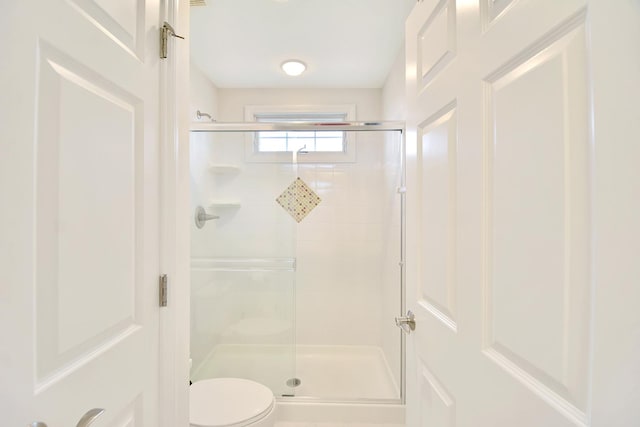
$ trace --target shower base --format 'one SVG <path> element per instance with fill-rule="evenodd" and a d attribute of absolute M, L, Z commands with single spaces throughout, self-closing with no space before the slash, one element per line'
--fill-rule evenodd
<path fill-rule="evenodd" d="M 351 400 L 369 399 L 376 400 L 391 400 L 400 398 L 398 388 L 393 380 L 389 367 L 382 351 L 379 347 L 359 346 L 298 346 L 296 353 L 296 377 L 301 380 L 301 384 L 295 388 L 295 396 L 326 399 Z"/>
<path fill-rule="evenodd" d="M 286 401 L 364 402 L 369 401 L 399 403 L 399 389 L 394 380 L 387 362 L 380 348 L 372 346 L 332 346 L 300 345 L 295 348 L 288 346 L 254 345 L 236 345 L 224 344 L 216 347 L 204 361 L 194 371 L 192 377 L 194 381 L 214 377 L 239 377 L 248 378 L 262 383 L 270 387 L 276 395 Z M 293 387 L 288 386 L 294 378 L 300 379 L 300 385 Z"/>

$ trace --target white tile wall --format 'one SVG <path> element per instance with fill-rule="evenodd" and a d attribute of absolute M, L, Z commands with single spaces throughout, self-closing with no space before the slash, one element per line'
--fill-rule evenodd
<path fill-rule="evenodd" d="M 399 254 L 399 223 L 392 216 L 399 216 L 396 187 L 398 152 L 392 150 L 392 140 L 379 133 L 362 133 L 357 136 L 357 163 L 291 165 L 244 162 L 244 135 L 227 133 L 192 138 L 192 177 L 194 204 L 198 203 L 222 218 L 210 222 L 201 230 L 192 229 L 192 257 L 297 257 L 297 282 L 283 283 L 282 295 L 287 297 L 295 291 L 296 343 L 313 345 L 370 345 L 383 346 L 395 374 L 399 376 L 399 336 L 392 319 L 398 314 L 400 292 L 397 265 Z M 376 89 L 358 90 L 241 90 L 219 89 L 219 121 L 243 121 L 243 105 L 278 104 L 327 104 L 356 103 L 358 120 L 381 118 L 381 91 Z M 216 307 L 227 307 L 227 313 L 209 309 L 202 301 L 193 300 L 194 318 L 198 333 L 206 334 L 206 338 L 192 338 L 194 365 L 205 355 L 207 346 L 220 342 L 225 329 L 238 321 L 237 310 L 230 312 L 240 293 L 231 286 L 211 291 L 211 276 L 194 274 L 193 297 L 215 293 Z M 322 197 L 322 203 L 298 225 L 274 200 L 294 179 L 299 176 Z M 215 174 L 208 170 L 210 163 L 233 164 L 241 168 L 238 173 Z M 257 296 L 254 301 L 243 301 L 243 312 L 259 311 L 264 302 Z M 241 202 L 239 208 L 212 208 L 208 206 L 213 200 Z M 396 164 L 387 167 L 392 158 Z"/>
<path fill-rule="evenodd" d="M 378 328 L 372 326 L 380 323 L 381 290 L 382 222 L 381 210 L 384 198 L 381 165 L 383 137 L 376 134 L 359 134 L 357 138 L 358 162 L 354 164 L 326 165 L 306 165 L 299 173 L 320 196 L 323 202 L 298 226 L 298 237 L 297 338 L 297 344 L 336 345 L 380 345 L 380 334 Z"/>
<path fill-rule="evenodd" d="M 383 135 L 361 134 L 358 138 L 358 155 L 364 159 L 355 164 L 308 164 L 299 166 L 270 164 L 245 163 L 240 151 L 232 158 L 227 150 L 225 162 L 240 165 L 240 173 L 224 176 L 204 173 L 201 178 L 212 187 L 212 200 L 231 200 L 240 202 L 240 208 L 208 208 L 221 219 L 207 223 L 204 229 L 193 231 L 201 244 L 193 248 L 193 257 L 296 257 L 298 270 L 295 287 L 296 299 L 296 340 L 298 344 L 381 345 L 379 328 L 382 299 L 382 259 L 384 247 L 383 213 L 391 191 L 385 183 L 381 166 L 384 149 Z M 299 225 L 274 200 L 294 180 L 299 175 L 323 200 Z M 216 135 L 216 140 L 209 143 L 212 155 L 225 150 L 228 140 L 242 140 L 237 135 Z M 262 302 L 256 301 L 256 310 Z"/>

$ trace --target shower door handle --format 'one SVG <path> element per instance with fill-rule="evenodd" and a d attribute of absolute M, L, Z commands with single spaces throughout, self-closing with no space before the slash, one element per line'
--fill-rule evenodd
<path fill-rule="evenodd" d="M 415 330 L 416 324 L 415 320 L 415 316 L 410 309 L 407 313 L 407 316 L 400 317 L 396 317 L 395 320 L 396 326 L 400 327 L 406 334 L 410 334 L 411 332 Z"/>

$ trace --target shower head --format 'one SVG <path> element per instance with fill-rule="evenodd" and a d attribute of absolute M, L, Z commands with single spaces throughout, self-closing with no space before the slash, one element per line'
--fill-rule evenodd
<path fill-rule="evenodd" d="M 205 117 L 209 118 L 212 122 L 215 122 L 215 120 L 210 114 L 203 112 L 202 112 L 199 110 L 197 110 L 196 114 L 196 118 L 199 119 L 203 119 L 201 118 Z"/>

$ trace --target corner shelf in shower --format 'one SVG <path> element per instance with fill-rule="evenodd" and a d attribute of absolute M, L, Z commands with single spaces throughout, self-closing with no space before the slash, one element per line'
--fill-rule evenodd
<path fill-rule="evenodd" d="M 235 174 L 240 172 L 240 167 L 236 165 L 230 164 L 210 164 L 209 168 L 212 173 L 217 174 Z"/>
<path fill-rule="evenodd" d="M 214 209 L 217 208 L 237 208 L 241 207 L 241 202 L 236 200 L 215 200 L 210 203 L 210 207 Z"/>

